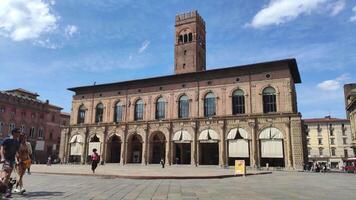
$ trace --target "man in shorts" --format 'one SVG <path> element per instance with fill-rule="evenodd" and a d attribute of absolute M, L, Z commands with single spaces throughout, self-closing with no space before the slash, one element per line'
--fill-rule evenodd
<path fill-rule="evenodd" d="M 20 146 L 19 140 L 19 136 L 21 132 L 20 129 L 16 128 L 11 131 L 12 138 L 8 138 L 4 140 L 0 147 L 1 163 L 3 163 L 2 171 L 1 176 L 1 181 L 6 185 L 8 185 L 12 171 L 16 162 L 16 158 L 15 158 Z M 11 197 L 11 190 L 9 187 L 6 192 L 5 197 L 7 198 Z"/>

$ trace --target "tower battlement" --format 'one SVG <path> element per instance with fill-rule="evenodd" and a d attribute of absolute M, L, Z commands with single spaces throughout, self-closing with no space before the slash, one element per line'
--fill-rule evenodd
<path fill-rule="evenodd" d="M 176 17 L 175 22 L 176 20 L 176 26 L 179 25 L 181 25 L 187 23 L 194 22 L 200 22 L 204 29 L 205 29 L 205 22 L 201 16 L 199 14 L 197 10 L 193 10 L 195 11 L 186 12 L 186 13 L 177 14 Z"/>

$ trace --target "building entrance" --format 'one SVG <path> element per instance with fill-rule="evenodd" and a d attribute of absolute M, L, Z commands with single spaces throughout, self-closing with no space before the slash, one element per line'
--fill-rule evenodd
<path fill-rule="evenodd" d="M 141 136 L 137 134 L 135 134 L 130 137 L 128 142 L 127 157 L 127 163 L 141 163 L 142 161 L 142 144 L 143 142 Z"/>
<path fill-rule="evenodd" d="M 219 152 L 218 143 L 216 142 L 214 143 L 200 143 L 200 147 L 199 151 L 200 153 L 199 164 L 202 165 L 218 165 L 219 163 Z"/>
<path fill-rule="evenodd" d="M 164 134 L 160 132 L 154 132 L 152 136 L 150 142 L 150 164 L 159 164 L 161 160 L 161 159 L 165 160 L 165 144 L 166 142 Z"/>
<path fill-rule="evenodd" d="M 173 163 L 176 164 L 191 164 L 191 144 L 189 143 L 174 143 L 174 153 L 175 157 L 173 159 Z"/>
<path fill-rule="evenodd" d="M 107 161 L 109 163 L 120 163 L 121 151 L 121 141 L 119 136 L 115 135 L 113 135 L 109 140 L 107 150 L 108 154 Z"/>

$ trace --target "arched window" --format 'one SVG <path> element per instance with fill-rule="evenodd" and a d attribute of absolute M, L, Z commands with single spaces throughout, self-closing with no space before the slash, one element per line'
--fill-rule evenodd
<path fill-rule="evenodd" d="M 144 103 L 142 99 L 141 99 L 137 101 L 135 105 L 135 109 L 134 118 L 136 120 L 143 120 L 143 115 Z"/>
<path fill-rule="evenodd" d="M 188 41 L 191 42 L 192 40 L 192 33 L 189 33 L 188 36 Z"/>
<path fill-rule="evenodd" d="M 187 34 L 184 34 L 184 42 L 185 44 L 188 40 L 188 38 Z"/>
<path fill-rule="evenodd" d="M 264 89 L 262 93 L 263 95 L 263 112 L 266 113 L 275 112 L 277 111 L 276 106 L 276 92 L 274 88 L 272 87 L 268 87 Z"/>
<path fill-rule="evenodd" d="M 103 115 L 104 107 L 102 103 L 99 103 L 96 107 L 95 122 L 98 123 L 103 121 Z"/>
<path fill-rule="evenodd" d="M 177 117 L 182 118 L 188 118 L 189 116 L 189 101 L 188 96 L 184 95 L 180 97 L 179 102 L 179 112 L 178 110 L 179 116 Z"/>
<path fill-rule="evenodd" d="M 85 114 L 86 110 L 84 106 L 85 105 L 81 105 L 78 111 L 78 114 L 77 123 L 80 124 L 85 122 Z"/>
<path fill-rule="evenodd" d="M 234 92 L 232 98 L 232 108 L 233 114 L 244 114 L 245 112 L 245 104 L 244 93 L 243 91 L 239 89 Z"/>
<path fill-rule="evenodd" d="M 165 117 L 165 100 L 161 97 L 157 100 L 156 105 L 156 119 L 164 119 Z"/>
<path fill-rule="evenodd" d="M 178 42 L 178 43 L 182 43 L 183 41 L 183 35 L 179 35 Z"/>
<path fill-rule="evenodd" d="M 114 115 L 114 122 L 121 122 L 122 120 L 122 104 L 121 102 L 117 102 L 115 106 Z"/>
<path fill-rule="evenodd" d="M 216 114 L 215 99 L 215 95 L 211 92 L 209 93 L 205 96 L 204 103 L 204 116 L 206 117 L 210 117 L 215 115 Z"/>

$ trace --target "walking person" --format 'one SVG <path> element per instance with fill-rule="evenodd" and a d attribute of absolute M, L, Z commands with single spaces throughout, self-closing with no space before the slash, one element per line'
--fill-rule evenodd
<path fill-rule="evenodd" d="M 30 167 L 32 163 L 32 147 L 31 143 L 27 141 L 27 136 L 26 138 L 26 143 L 29 153 L 30 160 L 30 164 L 28 165 L 27 172 L 28 175 L 31 175 L 30 168 Z"/>
<path fill-rule="evenodd" d="M 8 138 L 4 140 L 0 147 L 1 163 L 3 163 L 1 175 L 1 180 L 5 186 L 9 186 L 10 177 L 14 167 L 16 160 L 16 155 L 18 152 L 20 145 L 19 141 L 18 141 L 20 133 L 21 133 L 20 129 L 16 128 L 11 131 L 12 138 Z M 11 197 L 11 188 L 7 188 L 5 195 L 6 199 L 7 198 Z"/>
<path fill-rule="evenodd" d="M 26 143 L 26 135 L 22 133 L 21 132 L 19 139 L 20 146 L 16 157 L 16 165 L 17 177 L 17 181 L 14 192 L 23 194 L 26 191 L 23 186 L 23 177 L 25 173 L 27 168 L 29 168 L 30 164 L 31 164 L 30 155 L 28 147 Z"/>
<path fill-rule="evenodd" d="M 161 158 L 160 163 L 163 169 L 165 167 L 165 163 L 163 158 Z"/>
<path fill-rule="evenodd" d="M 93 152 L 91 156 L 91 168 L 93 172 L 94 174 L 95 172 L 95 168 L 96 170 L 97 166 L 100 161 L 100 157 L 97 152 L 97 148 L 96 150 L 94 147 Z"/>
<path fill-rule="evenodd" d="M 51 162 L 52 162 L 51 156 L 49 156 L 47 162 L 47 166 L 51 166 Z"/>

